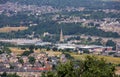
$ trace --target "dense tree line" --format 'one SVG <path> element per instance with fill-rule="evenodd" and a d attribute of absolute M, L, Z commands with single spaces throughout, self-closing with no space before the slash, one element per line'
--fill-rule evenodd
<path fill-rule="evenodd" d="M 29 21 L 32 21 L 33 23 L 38 21 L 37 20 L 34 16 L 30 15 L 32 16 L 27 16 L 27 14 L 23 13 L 25 12 L 19 13 L 16 15 L 13 14 L 15 13 L 13 12 L 14 13 L 10 13 L 14 15 L 11 16 L 9 16 L 9 17 L 3 14 L 0 15 L 0 27 L 10 26 L 15 27 L 13 26 L 17 27 L 15 26 L 22 26 L 20 25 L 24 26 L 28 26 L 30 24 Z"/>
<path fill-rule="evenodd" d="M 5 33 L 0 33 L 0 37 L 3 38 L 23 38 L 28 37 L 26 36 L 33 33 L 31 32 L 35 32 L 36 37 L 37 36 L 41 35 L 45 32 L 48 32 L 52 34 L 59 34 L 60 32 L 61 27 L 63 30 L 64 35 L 68 35 L 81 34 L 89 35 L 94 36 L 108 37 L 119 38 L 120 36 L 118 33 L 114 32 L 106 32 L 102 30 L 98 29 L 95 27 L 90 28 L 84 27 L 82 27 L 80 23 L 74 24 L 75 23 L 65 24 L 59 24 L 53 21 L 49 22 L 45 22 L 41 23 L 37 26 L 30 27 L 28 30 L 15 32 Z M 57 36 L 56 38 L 58 38 Z"/>

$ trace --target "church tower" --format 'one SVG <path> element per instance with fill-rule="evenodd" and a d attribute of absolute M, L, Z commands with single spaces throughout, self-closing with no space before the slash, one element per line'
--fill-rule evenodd
<path fill-rule="evenodd" d="M 64 38 L 63 33 L 61 28 L 60 37 L 60 42 L 64 42 Z"/>

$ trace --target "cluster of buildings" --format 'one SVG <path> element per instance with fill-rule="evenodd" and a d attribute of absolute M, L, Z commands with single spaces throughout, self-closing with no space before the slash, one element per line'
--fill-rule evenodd
<path fill-rule="evenodd" d="M 105 18 L 101 20 L 102 19 L 88 19 L 82 18 L 79 16 L 68 16 L 68 17 L 64 15 L 63 16 L 62 14 L 60 19 L 60 15 L 56 15 L 51 19 L 53 20 L 57 20 L 59 24 L 64 23 L 82 23 L 82 26 L 91 27 L 97 27 L 99 29 L 103 30 L 107 32 L 111 31 L 112 32 L 118 32 L 116 33 L 120 34 L 120 28 L 119 30 L 120 24 L 120 22 L 118 18 Z M 90 14 L 85 14 L 85 16 L 90 16 Z"/>
<path fill-rule="evenodd" d="M 0 13 L 1 15 L 4 11 L 8 12 L 5 14 L 8 16 L 12 16 L 12 13 L 11 15 L 10 11 L 13 12 L 14 12 L 13 15 L 19 13 L 19 12 L 23 12 L 26 11 L 27 12 L 28 11 L 32 11 L 29 13 L 39 15 L 47 13 L 51 13 L 54 12 L 52 13 L 60 11 L 56 9 L 51 6 L 43 6 L 39 7 L 36 5 L 23 5 L 16 3 L 8 2 L 4 4 L 0 4 Z"/>
<path fill-rule="evenodd" d="M 7 54 L 9 53 L 1 53 L 0 56 L 0 73 L 6 72 L 9 73 L 16 73 L 22 77 L 39 77 L 41 75 L 41 71 L 46 71 L 51 70 L 55 67 L 53 66 L 56 66 L 58 62 L 63 61 L 63 62 L 67 60 L 66 59 L 64 55 L 60 55 L 60 59 L 58 58 L 54 55 L 51 56 L 51 55 L 45 52 L 41 52 L 37 53 L 35 52 L 33 53 L 28 56 L 17 56 L 17 55 L 13 53 Z M 35 59 L 34 63 L 30 63 L 30 61 L 29 57 L 33 57 Z"/>
<path fill-rule="evenodd" d="M 1 14 L 6 11 L 6 15 L 9 16 L 11 16 L 15 14 L 15 15 L 20 12 L 25 12 L 29 11 L 27 12 L 31 11 L 30 14 L 37 15 L 45 14 L 46 13 L 53 13 L 62 11 L 63 9 L 60 9 L 54 8 L 51 6 L 46 6 L 48 5 L 42 6 L 40 6 L 40 7 L 36 5 L 22 5 L 16 2 L 17 3 L 8 2 L 4 4 L 0 4 L 0 14 Z M 82 7 L 77 8 L 71 7 L 66 7 L 65 9 L 64 7 L 64 10 L 69 11 L 82 11 L 86 8 Z M 9 13 L 12 12 L 13 12 L 13 14 Z"/>
<path fill-rule="evenodd" d="M 61 56 L 61 54 L 57 56 L 56 55 L 52 55 L 46 52 L 35 52 L 33 53 L 28 56 L 20 56 L 16 55 L 13 53 L 7 54 L 9 53 L 1 53 L 0 56 L 0 73 L 6 72 L 11 73 L 16 73 L 21 76 L 24 77 L 38 77 L 42 74 L 39 72 L 44 71 L 52 70 L 59 62 L 66 62 L 67 60 L 66 56 L 63 53 Z M 17 39 L 7 40 L 1 39 L 0 41 L 4 42 L 11 43 L 18 45 L 29 45 L 44 46 L 48 46 L 51 48 L 49 49 L 56 48 L 59 50 L 65 50 L 69 49 L 70 50 L 78 53 L 79 54 L 85 53 L 101 55 L 111 56 L 115 56 L 120 57 L 120 52 L 119 54 L 120 49 L 119 44 L 116 49 L 118 50 L 114 51 L 112 47 L 103 46 L 93 45 L 81 45 L 69 43 L 66 43 L 64 42 L 65 40 L 62 29 L 61 28 L 60 34 L 60 38 L 59 43 L 54 44 L 49 42 L 42 42 L 42 40 L 38 39 L 31 40 L 25 39 Z M 32 63 L 31 64 L 30 59 L 29 57 L 35 58 L 33 59 L 36 60 Z M 45 37 L 47 35 L 49 35 L 49 33 L 45 33 Z M 86 52 L 87 51 L 89 52 Z"/>
<path fill-rule="evenodd" d="M 62 50 L 69 49 L 75 51 L 77 51 L 79 53 L 85 53 L 82 51 L 87 50 L 91 53 L 94 54 L 109 55 L 110 52 L 117 53 L 118 53 L 118 50 L 115 50 L 112 49 L 114 48 L 110 46 L 108 47 L 109 46 L 92 45 L 76 44 L 73 42 L 71 42 L 71 40 L 66 42 L 65 44 L 66 38 L 74 37 L 76 36 L 71 36 L 67 37 L 69 36 L 65 37 L 63 34 L 63 32 L 61 28 L 59 42 L 57 43 L 48 42 L 44 42 L 40 39 L 12 39 L 4 40 L 6 39 L 1 39 L 0 42 L 11 43 L 17 45 L 30 45 L 41 46 L 45 47 L 46 46 L 51 48 L 49 49 L 55 48 L 59 49 L 57 50 L 62 49 Z M 45 32 L 43 36 L 46 37 L 44 36 L 50 35 L 52 35 L 47 32 Z M 118 48 L 119 50 L 119 46 L 120 45 L 116 46 L 116 49 L 117 49 L 118 46 Z M 79 40 L 75 42 L 81 42 Z M 89 37 L 84 37 L 87 38 Z"/>
<path fill-rule="evenodd" d="M 68 44 L 56 44 L 56 47 L 59 49 L 65 50 L 66 49 L 71 49 L 71 50 L 76 52 L 76 50 L 79 54 L 86 53 L 85 51 L 88 51 L 90 55 L 91 54 L 103 55 L 107 55 L 105 56 L 109 55 L 110 52 L 112 52 L 116 53 L 116 51 L 111 49 L 113 48 L 111 47 L 104 46 L 92 45 L 82 45 Z"/>
<path fill-rule="evenodd" d="M 85 50 L 89 51 L 89 53 L 100 55 L 105 55 L 109 56 L 107 55 L 115 56 L 119 57 L 120 55 L 120 46 L 117 42 L 116 45 L 116 51 L 115 49 L 114 51 L 112 46 L 107 46 L 93 45 L 84 45 L 69 43 L 70 42 L 66 43 L 63 43 L 55 44 L 55 48 L 56 47 L 59 49 L 64 49 L 62 50 L 67 49 L 75 50 L 76 52 L 76 49 L 78 53 L 86 53 L 83 51 L 87 51 Z M 62 30 L 61 29 L 60 36 L 60 42 L 64 42 L 65 39 L 64 38 Z M 109 54 L 109 53 L 113 53 L 114 54 Z"/>
<path fill-rule="evenodd" d="M 77 7 L 79 8 L 72 7 L 68 7 L 60 9 L 54 8 L 51 6 L 46 6 L 48 5 L 44 6 L 30 5 L 22 5 L 18 3 L 14 3 L 8 2 L 4 4 L 0 4 L 0 14 L 4 14 L 3 13 L 8 16 L 11 16 L 16 15 L 20 12 L 28 12 L 27 14 L 28 16 L 33 15 L 39 16 L 39 15 L 47 13 L 56 13 L 64 11 L 70 12 L 72 11 L 76 11 L 81 12 L 79 11 L 83 11 L 87 10 L 83 7 Z M 92 22 L 92 26 L 96 26 L 100 29 L 107 31 L 109 31 L 116 32 L 120 34 L 120 30 L 119 29 L 120 25 L 119 25 L 120 23 L 119 18 L 105 18 L 101 20 L 102 19 L 90 19 L 82 18 L 79 16 L 69 16 L 63 15 L 56 14 L 52 15 L 52 20 L 54 21 L 58 21 L 58 23 L 82 23 L 84 25 L 89 27 L 89 25 L 90 27 Z M 93 10 L 94 12 L 99 11 L 105 12 L 106 14 L 108 13 L 119 14 L 120 12 L 119 10 L 109 9 L 99 9 L 97 10 Z M 82 16 L 88 17 L 92 14 L 82 14 Z M 36 23 L 34 24 L 30 24 L 30 26 L 33 26 L 38 24 Z M 109 29 L 108 27 L 109 25 Z"/>
<path fill-rule="evenodd" d="M 42 39 L 0 39 L 0 42 L 11 43 L 11 44 L 20 45 L 27 45 L 34 44 L 42 41 L 40 40 Z"/>
<path fill-rule="evenodd" d="M 107 32 L 109 31 L 116 32 L 119 34 L 120 34 L 120 21 L 115 21 L 115 19 L 106 19 L 106 21 L 101 24 L 99 28 L 100 29 L 101 29 Z M 108 29 L 108 27 L 109 27 L 109 28 Z"/>

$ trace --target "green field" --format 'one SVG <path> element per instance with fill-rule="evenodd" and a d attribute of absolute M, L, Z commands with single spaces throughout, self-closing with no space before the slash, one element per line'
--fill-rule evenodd
<path fill-rule="evenodd" d="M 116 57 L 108 56 L 96 55 L 89 54 L 85 54 L 77 55 L 79 54 L 69 53 L 77 60 L 82 60 L 80 59 L 84 60 L 86 56 L 95 56 L 99 58 L 103 58 L 108 62 L 116 64 L 120 64 L 120 58 Z"/>

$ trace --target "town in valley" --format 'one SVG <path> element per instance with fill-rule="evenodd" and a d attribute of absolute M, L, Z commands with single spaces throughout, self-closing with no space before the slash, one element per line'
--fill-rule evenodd
<path fill-rule="evenodd" d="M 72 68 L 76 70 L 81 67 L 79 63 L 83 63 L 89 59 L 94 60 L 105 63 L 105 67 L 114 65 L 115 71 L 114 70 L 115 76 L 107 75 L 113 77 L 120 77 L 120 4 L 120 0 L 94 0 L 92 1 L 88 0 L 82 1 L 84 0 L 70 0 L 72 1 L 66 0 L 64 3 L 64 0 L 59 1 L 35 0 L 36 1 L 28 0 L 29 1 L 23 0 L 7 0 L 9 1 L 4 0 L 0 0 L 0 77 L 14 77 L 11 75 L 15 75 L 15 77 L 68 77 L 72 75 L 65 73 L 68 75 L 62 76 L 59 72 L 63 69 L 58 66 L 60 65 L 67 69 L 69 68 L 63 66 L 67 66 L 67 63 L 71 62 L 75 63 Z M 81 74 L 72 73 L 76 75 L 74 77 L 78 76 L 79 77 L 88 77 L 86 73 L 84 76 L 83 70 Z M 99 77 L 106 77 L 106 73 Z M 97 76 L 87 73 L 91 76 L 95 77 Z M 101 58 L 105 58 L 105 61 L 102 59 Z M 93 59 L 89 58 L 92 56 Z M 97 56 L 98 60 L 96 60 Z M 56 69 L 59 67 L 60 69 Z M 98 73 L 98 71 L 96 75 L 100 73 Z"/>

